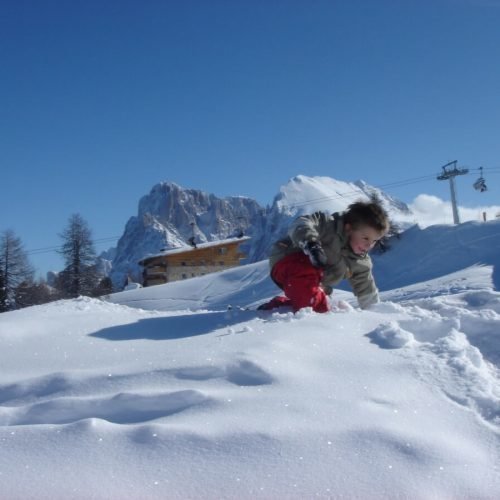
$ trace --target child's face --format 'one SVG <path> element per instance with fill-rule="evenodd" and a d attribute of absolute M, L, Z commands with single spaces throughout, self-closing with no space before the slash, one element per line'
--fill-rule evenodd
<path fill-rule="evenodd" d="M 356 229 L 354 229 L 347 223 L 345 228 L 349 238 L 349 244 L 353 252 L 358 255 L 361 255 L 366 253 L 374 247 L 377 242 L 384 234 L 369 226 L 362 226 Z"/>

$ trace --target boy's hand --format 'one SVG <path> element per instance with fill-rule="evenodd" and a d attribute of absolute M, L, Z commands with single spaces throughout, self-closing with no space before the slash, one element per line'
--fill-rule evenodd
<path fill-rule="evenodd" d="M 322 268 L 326 267 L 327 263 L 327 257 L 320 243 L 316 241 L 307 241 L 302 247 L 303 251 L 309 258 L 313 266 L 318 268 Z"/>

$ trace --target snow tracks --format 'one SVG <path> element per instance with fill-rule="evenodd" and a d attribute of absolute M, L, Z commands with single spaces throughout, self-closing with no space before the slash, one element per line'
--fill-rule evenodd
<path fill-rule="evenodd" d="M 375 308 L 379 312 L 387 314 L 388 319 L 367 335 L 374 343 L 385 349 L 406 349 L 417 357 L 416 366 L 422 376 L 428 379 L 443 391 L 445 395 L 458 404 L 469 408 L 488 424 L 500 432 L 500 293 L 490 290 L 471 290 L 451 295 L 447 295 L 403 301 L 399 304 L 389 302 L 380 304 Z M 399 318 L 398 313 L 404 313 L 404 319 Z"/>

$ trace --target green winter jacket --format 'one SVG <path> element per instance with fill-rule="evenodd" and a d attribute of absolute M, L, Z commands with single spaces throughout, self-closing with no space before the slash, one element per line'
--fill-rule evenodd
<path fill-rule="evenodd" d="M 302 251 L 300 244 L 309 241 L 318 241 L 322 246 L 328 259 L 328 263 L 324 270 L 322 285 L 328 293 L 332 287 L 344 279 L 348 280 L 361 308 L 365 308 L 379 301 L 378 291 L 372 273 L 372 262 L 369 254 L 357 255 L 351 250 L 348 241 L 348 237 L 345 233 L 343 215 L 338 213 L 330 215 L 320 211 L 313 214 L 299 217 L 291 224 L 287 237 L 278 241 L 272 246 L 269 261 L 271 269 L 279 260 L 292 253 Z"/>

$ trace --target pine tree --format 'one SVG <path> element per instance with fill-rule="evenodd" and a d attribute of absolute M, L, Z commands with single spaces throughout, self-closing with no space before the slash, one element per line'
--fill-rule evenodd
<path fill-rule="evenodd" d="M 92 239 L 91 232 L 86 221 L 78 214 L 74 214 L 69 218 L 68 225 L 60 235 L 63 241 L 62 247 L 60 251 L 65 261 L 65 269 L 59 275 L 57 282 L 57 286 L 61 291 L 65 297 L 76 297 L 80 295 L 92 296 L 92 291 L 98 282 L 98 278 L 95 266 L 96 256 Z"/>
<path fill-rule="evenodd" d="M 10 310 L 15 308 L 15 289 L 24 281 L 32 281 L 34 272 L 25 252 L 21 241 L 11 229 L 3 232 L 0 238 L 0 267 L 2 275 L 3 287 L 4 291 L 0 293 L 0 308 L 4 310 Z"/>

